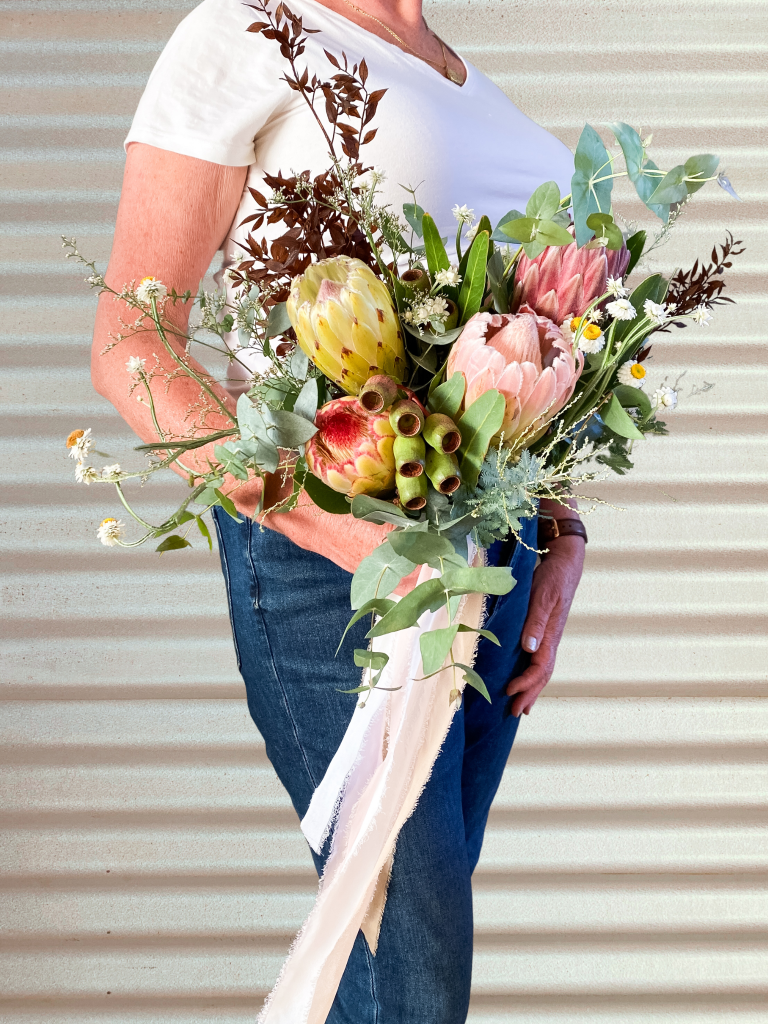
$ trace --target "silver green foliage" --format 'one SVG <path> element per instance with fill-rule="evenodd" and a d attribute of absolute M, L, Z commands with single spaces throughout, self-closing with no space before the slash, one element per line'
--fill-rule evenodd
<path fill-rule="evenodd" d="M 471 527 L 474 540 L 480 547 L 487 547 L 496 540 L 504 540 L 511 532 L 518 533 L 521 527 L 521 520 L 535 515 L 538 510 L 531 493 L 541 476 L 543 468 L 541 461 L 527 450 L 523 451 L 517 461 L 513 462 L 508 449 L 491 449 L 483 461 L 476 488 L 471 492 L 461 487 L 454 497 L 453 519 L 465 518 L 461 521 Z"/>

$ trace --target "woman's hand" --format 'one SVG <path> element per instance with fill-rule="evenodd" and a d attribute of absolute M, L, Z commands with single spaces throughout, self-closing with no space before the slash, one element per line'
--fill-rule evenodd
<path fill-rule="evenodd" d="M 537 698 L 548 682 L 554 669 L 556 655 L 571 605 L 582 573 L 585 544 L 581 538 L 574 536 L 561 536 L 548 543 L 549 551 L 534 572 L 529 610 L 523 630 L 522 647 L 532 655 L 529 667 L 519 676 L 509 681 L 506 693 L 514 697 L 510 711 L 514 717 L 529 713 Z"/>

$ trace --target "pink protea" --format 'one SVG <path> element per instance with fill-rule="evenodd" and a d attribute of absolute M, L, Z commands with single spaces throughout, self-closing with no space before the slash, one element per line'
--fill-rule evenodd
<path fill-rule="evenodd" d="M 365 411 L 356 396 L 345 396 L 328 402 L 318 410 L 315 420 L 318 431 L 305 446 L 305 458 L 310 471 L 334 490 L 353 496 L 360 494 L 377 495 L 395 487 L 395 461 L 393 453 L 394 431 L 390 423 L 388 411 L 372 414 Z"/>
<path fill-rule="evenodd" d="M 506 402 L 505 418 L 498 436 L 503 433 L 503 444 L 510 446 L 522 436 L 525 444 L 530 444 L 545 430 L 547 424 L 569 400 L 583 367 L 583 355 L 579 352 L 574 356 L 559 327 L 548 318 L 536 315 L 530 307 L 524 305 L 517 314 L 500 314 L 478 313 L 470 319 L 452 349 L 447 363 L 447 378 L 460 371 L 466 379 L 465 408 L 486 391 L 494 388 L 503 394 Z"/>
<path fill-rule="evenodd" d="M 629 261 L 629 253 L 625 245 L 619 250 L 577 248 L 575 243 L 563 247 L 549 246 L 532 261 L 523 252 L 517 264 L 512 306 L 513 311 L 526 304 L 538 314 L 546 317 L 558 324 L 562 324 L 564 320 L 583 315 L 592 301 L 605 292 L 607 277 L 622 278 Z"/>

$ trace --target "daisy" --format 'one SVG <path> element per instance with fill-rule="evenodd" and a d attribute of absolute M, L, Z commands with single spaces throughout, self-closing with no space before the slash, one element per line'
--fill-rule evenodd
<path fill-rule="evenodd" d="M 606 291 L 617 299 L 626 298 L 629 294 L 629 290 L 624 286 L 622 278 L 616 278 L 609 276 L 606 283 Z"/>
<path fill-rule="evenodd" d="M 646 381 L 646 372 L 642 364 L 635 360 L 629 360 L 620 367 L 617 372 L 618 379 L 621 384 L 637 388 L 643 388 Z"/>
<path fill-rule="evenodd" d="M 93 467 L 86 466 L 81 462 L 79 462 L 76 467 L 75 474 L 76 478 L 76 482 L 81 483 L 89 484 L 95 480 L 99 479 L 99 474 Z"/>
<path fill-rule="evenodd" d="M 653 397 L 654 409 L 658 410 L 662 409 L 673 410 L 676 408 L 678 401 L 678 392 L 667 385 L 662 384 L 654 393 Z"/>
<path fill-rule="evenodd" d="M 584 329 L 580 337 L 578 346 L 579 350 L 587 354 L 592 354 L 599 353 L 605 347 L 605 338 L 599 327 L 594 324 L 588 324 Z"/>
<path fill-rule="evenodd" d="M 153 277 L 144 277 L 136 291 L 136 295 L 139 302 L 148 306 L 153 298 L 159 303 L 163 301 L 167 295 L 167 289 L 165 285 L 157 279 Z"/>
<path fill-rule="evenodd" d="M 121 470 L 120 464 L 115 464 L 103 467 L 101 474 L 101 479 L 108 480 L 113 480 L 120 474 Z"/>
<path fill-rule="evenodd" d="M 77 460 L 78 462 L 82 462 L 87 458 L 89 450 L 93 443 L 91 436 L 91 428 L 84 430 L 76 430 L 71 432 L 66 441 L 66 446 L 69 450 L 70 457 Z"/>
<path fill-rule="evenodd" d="M 669 319 L 669 310 L 665 305 L 656 303 L 649 299 L 646 299 L 643 305 L 644 312 L 654 325 L 659 326 L 665 324 Z"/>
<path fill-rule="evenodd" d="M 124 533 L 124 524 L 113 517 L 108 517 L 102 521 L 97 531 L 97 538 L 106 546 L 114 546 L 120 543 L 120 540 Z"/>
<path fill-rule="evenodd" d="M 606 312 L 616 320 L 625 321 L 630 321 L 636 318 L 636 311 L 627 298 L 620 298 L 606 305 Z"/>

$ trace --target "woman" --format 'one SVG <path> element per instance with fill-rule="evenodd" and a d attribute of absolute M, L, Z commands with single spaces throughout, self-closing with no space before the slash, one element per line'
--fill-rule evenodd
<path fill-rule="evenodd" d="M 563 528 L 535 569 L 535 521 L 528 521 L 522 544 L 495 545 L 490 559 L 511 566 L 518 586 L 489 609 L 489 622 L 504 644 L 500 653 L 481 640 L 477 662 L 494 700 L 490 704 L 467 693 L 416 810 L 400 833 L 376 957 L 360 933 L 328 1019 L 331 1024 L 459 1023 L 467 1019 L 473 938 L 470 876 L 479 856 L 487 815 L 507 760 L 520 715 L 528 714 L 551 674 L 558 644 L 583 565 L 584 539 Z M 240 223 L 255 209 L 247 185 L 264 191 L 262 173 L 326 169 L 326 143 L 302 100 L 281 80 L 286 69 L 276 44 L 246 29 L 258 14 L 235 0 L 205 0 L 179 27 L 153 72 L 127 141 L 126 173 L 107 279 L 114 288 L 151 274 L 180 291 L 195 290 L 219 247 L 231 262 L 248 232 Z M 289 5 L 311 30 L 303 60 L 320 78 L 332 73 L 323 50 L 368 62 L 371 88 L 387 88 L 376 119 L 378 136 L 363 152 L 363 160 L 387 170 L 384 197 L 397 209 L 408 197 L 399 186 L 418 187 L 417 201 L 434 216 L 444 234 L 452 230 L 451 206 L 468 203 L 495 222 L 512 207 L 521 208 L 535 186 L 554 177 L 567 193 L 573 158 L 559 142 L 520 113 L 485 77 L 450 50 L 424 23 L 420 0 L 295 0 Z M 358 684 L 351 658 L 333 654 L 349 615 L 349 572 L 380 542 L 385 528 L 324 514 L 312 507 L 267 519 L 268 531 L 250 520 L 261 493 L 257 483 L 231 490 L 243 522 L 216 515 L 236 650 L 252 716 L 265 739 L 267 753 L 301 817 L 351 718 L 356 698 L 338 692 Z M 148 408 L 129 397 L 124 360 L 133 355 L 173 368 L 152 335 L 139 334 L 103 353 L 109 335 L 119 333 L 119 306 L 104 298 L 100 304 L 94 341 L 93 382 L 145 441 L 156 437 Z M 197 394 L 183 377 L 167 388 L 160 378 L 152 385 L 158 417 L 164 428 L 181 434 Z M 575 510 L 543 504 L 542 511 L 562 522 L 579 519 Z M 271 480 L 264 499 L 267 508 L 280 484 Z M 178 326 L 185 329 L 187 312 L 175 307 Z M 349 642 L 364 645 L 362 624 Z M 200 450 L 196 466 L 204 466 L 207 451 Z"/>

